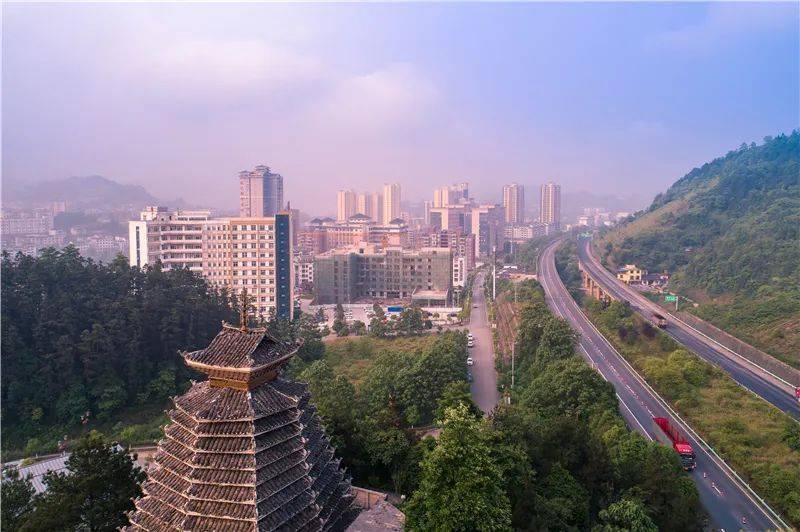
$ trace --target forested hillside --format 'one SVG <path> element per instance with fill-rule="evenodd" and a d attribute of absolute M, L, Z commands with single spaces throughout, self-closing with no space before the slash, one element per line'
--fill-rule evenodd
<path fill-rule="evenodd" d="M 798 154 L 800 134 L 795 130 L 790 136 L 766 137 L 761 145 L 746 145 L 692 171 L 655 199 L 650 207 L 630 221 L 604 235 L 595 245 L 610 266 L 628 263 L 641 264 L 651 271 L 667 270 L 673 274 L 672 289 L 697 301 L 701 305 L 693 311 L 724 329 L 800 368 L 800 176 Z"/>
<path fill-rule="evenodd" d="M 198 349 L 207 345 L 219 329 L 221 320 L 231 320 L 235 317 L 227 300 L 209 289 L 203 279 L 187 270 L 166 272 L 157 267 L 142 271 L 129 267 L 124 256 L 109 264 L 96 263 L 79 255 L 73 246 L 60 251 L 46 250 L 40 257 L 3 255 L 2 265 L 2 395 L 3 451 L 27 448 L 28 452 L 51 451 L 59 438 L 99 423 L 112 424 L 123 419 L 126 411 L 159 411 L 170 397 L 183 389 L 191 376 L 177 353 L 181 349 Z"/>

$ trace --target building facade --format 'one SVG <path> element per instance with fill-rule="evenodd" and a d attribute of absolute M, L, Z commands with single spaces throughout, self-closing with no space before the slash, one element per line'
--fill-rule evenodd
<path fill-rule="evenodd" d="M 560 226 L 561 210 L 561 186 L 551 182 L 541 186 L 540 222 L 554 226 L 557 230 Z"/>
<path fill-rule="evenodd" d="M 212 286 L 218 289 L 227 289 L 229 293 L 239 294 L 246 290 L 253 299 L 253 309 L 257 315 L 267 318 L 273 312 L 280 318 L 292 319 L 294 306 L 294 271 L 291 217 L 288 213 L 280 213 L 272 217 L 212 219 L 204 223 L 202 229 L 202 275 L 207 278 Z"/>
<path fill-rule="evenodd" d="M 400 217 L 401 211 L 401 189 L 400 184 L 396 183 L 392 184 L 384 184 L 383 189 L 383 208 L 381 220 L 384 225 L 387 225 L 394 220 Z"/>
<path fill-rule="evenodd" d="M 139 221 L 129 221 L 129 264 L 140 268 L 160 261 L 166 270 L 187 268 L 202 274 L 202 231 L 204 222 L 210 219 L 210 211 L 169 211 L 166 207 L 148 206 L 140 214 Z"/>
<path fill-rule="evenodd" d="M 337 221 L 346 221 L 357 212 L 357 198 L 355 192 L 351 190 L 339 190 L 337 193 Z"/>
<path fill-rule="evenodd" d="M 240 196 L 240 216 L 256 218 L 273 216 L 284 209 L 283 188 L 283 177 L 279 174 L 273 173 L 268 166 L 260 165 L 251 170 L 239 172 Z"/>
<path fill-rule="evenodd" d="M 318 304 L 351 303 L 365 297 L 390 300 L 409 299 L 424 292 L 426 295 L 435 294 L 435 298 L 444 302 L 450 298 L 452 286 L 452 251 L 448 248 L 425 248 L 417 250 L 407 250 L 397 247 L 382 248 L 374 244 L 363 243 L 346 249 L 333 250 L 316 257 L 314 263 L 314 289 L 315 299 Z"/>
<path fill-rule="evenodd" d="M 503 186 L 503 204 L 505 211 L 505 220 L 507 224 L 522 224 L 524 221 L 524 210 L 525 206 L 524 197 L 524 187 L 515 183 Z"/>

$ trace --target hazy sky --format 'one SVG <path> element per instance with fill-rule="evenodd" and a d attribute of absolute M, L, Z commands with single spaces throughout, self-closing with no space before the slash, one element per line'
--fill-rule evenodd
<path fill-rule="evenodd" d="M 287 199 L 307 212 L 333 212 L 337 188 L 375 189 L 385 181 L 401 182 L 405 198 L 429 197 L 433 186 L 467 179 L 478 197 L 499 202 L 502 183 L 516 181 L 532 188 L 551 178 L 567 189 L 603 193 L 656 193 L 696 166 L 737 146 L 798 127 L 798 4 L 591 4 L 452 4 L 304 5 L 10 4 L 3 5 L 3 179 L 36 180 L 94 174 L 146 186 L 154 195 L 219 206 L 236 204 L 236 172 L 263 162 L 284 175 Z"/>

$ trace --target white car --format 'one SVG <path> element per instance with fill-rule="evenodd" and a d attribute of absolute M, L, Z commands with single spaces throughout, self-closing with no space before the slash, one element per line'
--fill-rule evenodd
<path fill-rule="evenodd" d="M 467 364 L 468 366 L 472 366 L 474 365 L 474 361 L 473 361 L 472 357 L 468 357 L 467 360 Z"/>
<path fill-rule="evenodd" d="M 474 347 L 475 343 L 474 340 L 470 339 L 471 340 L 468 340 L 467 346 L 470 348 Z"/>
<path fill-rule="evenodd" d="M 472 333 L 468 333 L 467 335 L 467 339 L 470 341 L 474 341 L 474 335 Z"/>

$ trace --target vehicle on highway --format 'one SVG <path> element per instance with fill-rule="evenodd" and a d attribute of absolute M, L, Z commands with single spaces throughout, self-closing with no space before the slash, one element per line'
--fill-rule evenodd
<path fill-rule="evenodd" d="M 474 306 L 473 304 L 473 308 L 478 308 L 478 306 L 476 303 Z"/>
<path fill-rule="evenodd" d="M 475 344 L 474 339 L 469 339 L 471 340 L 468 340 L 467 346 L 470 348 L 474 347 Z"/>
<path fill-rule="evenodd" d="M 473 361 L 472 357 L 468 357 L 466 361 L 468 366 L 472 366 L 474 365 L 474 361 Z"/>
<path fill-rule="evenodd" d="M 468 332 L 467 335 L 467 339 L 470 340 L 474 340 L 474 335 L 470 332 Z"/>
<path fill-rule="evenodd" d="M 467 374 L 467 378 L 468 382 L 473 382 L 473 376 L 470 370 L 469 372 L 468 370 Z"/>
<path fill-rule="evenodd" d="M 653 417 L 653 431 L 658 441 L 665 445 L 670 446 L 679 454 L 681 464 L 684 470 L 690 471 L 696 468 L 695 455 L 691 446 L 688 441 L 684 438 L 675 426 L 670 423 L 668 419 L 660 417 Z"/>
<path fill-rule="evenodd" d="M 654 312 L 651 317 L 653 324 L 660 328 L 666 328 L 667 324 L 667 318 L 660 314 L 661 313 Z"/>

